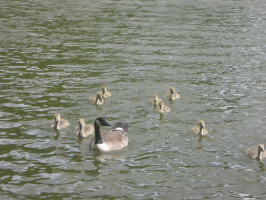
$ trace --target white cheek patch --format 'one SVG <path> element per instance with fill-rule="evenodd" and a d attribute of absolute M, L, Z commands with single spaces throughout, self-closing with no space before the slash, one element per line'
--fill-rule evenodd
<path fill-rule="evenodd" d="M 118 127 L 116 128 L 111 130 L 114 131 L 120 131 L 124 129 L 122 128 Z"/>

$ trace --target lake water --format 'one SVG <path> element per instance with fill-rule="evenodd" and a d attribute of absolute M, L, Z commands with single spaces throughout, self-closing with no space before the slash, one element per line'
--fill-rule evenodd
<path fill-rule="evenodd" d="M 201 0 L 173 1 L 84 1 L 53 1 L 29 0 L 21 1 L 1 1 L 0 16 L 0 91 L 0 199 L 183 199 L 266 199 L 266 160 L 253 160 L 245 155 L 246 149 L 265 142 L 266 112 L 266 3 L 262 1 Z M 124 150 L 108 153 L 94 153 L 87 148 L 92 136 L 81 140 L 72 133 L 80 118 L 84 118 L 86 123 L 93 124 L 96 117 L 105 117 L 110 124 L 120 121 L 129 123 L 128 136 L 130 143 Z M 112 94 L 102 106 L 89 105 L 88 98 L 101 90 L 101 85 L 106 85 Z M 161 114 L 155 111 L 149 101 L 154 93 L 158 94 L 171 109 L 171 113 Z M 57 131 L 50 128 L 49 124 L 57 111 L 61 117 L 70 121 L 70 127 Z M 205 120 L 208 136 L 200 137 L 189 132 L 201 119 Z M 172 102 L 163 97 L 172 85 L 182 98 Z"/>

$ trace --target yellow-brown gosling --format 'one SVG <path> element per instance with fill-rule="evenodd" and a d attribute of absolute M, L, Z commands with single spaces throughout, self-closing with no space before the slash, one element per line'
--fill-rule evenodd
<path fill-rule="evenodd" d="M 159 104 L 159 108 L 156 110 L 162 113 L 170 112 L 170 108 L 168 106 L 164 105 L 164 103 L 162 100 Z"/>
<path fill-rule="evenodd" d="M 200 120 L 199 122 L 199 126 L 194 127 L 190 129 L 190 133 L 191 132 L 195 134 L 199 134 L 201 136 L 205 135 L 209 132 L 205 129 L 205 124 L 204 120 Z"/>
<path fill-rule="evenodd" d="M 153 98 L 151 100 L 150 98 L 150 103 L 156 106 L 156 105 L 160 105 L 158 104 L 163 101 L 163 100 L 159 98 L 157 94 L 153 94 Z"/>
<path fill-rule="evenodd" d="M 175 93 L 175 87 L 171 87 L 169 92 L 165 94 L 165 97 L 169 99 L 170 100 L 175 100 L 181 97 L 180 96 L 176 91 Z"/>
<path fill-rule="evenodd" d="M 93 151 L 102 151 L 106 152 L 110 151 L 119 150 L 127 146 L 128 146 L 128 139 L 126 135 L 126 132 L 128 128 L 128 123 L 116 122 L 112 128 L 112 130 L 104 130 L 100 132 L 100 127 L 105 126 L 112 126 L 102 117 L 100 117 L 95 120 L 94 126 L 95 132 L 95 136 L 91 141 L 89 145 L 89 149 Z"/>
<path fill-rule="evenodd" d="M 111 94 L 108 90 L 107 92 L 107 88 L 104 84 L 104 86 L 102 86 L 102 91 L 101 91 L 103 99 L 104 98 L 106 98 L 111 96 Z"/>
<path fill-rule="evenodd" d="M 100 105 L 104 103 L 104 101 L 102 97 L 102 93 L 100 92 L 97 93 L 97 94 L 89 98 L 89 102 L 96 105 Z"/>
<path fill-rule="evenodd" d="M 92 125 L 86 124 L 85 125 L 84 119 L 80 118 L 82 119 L 79 119 L 79 126 L 76 127 L 74 131 L 75 134 L 80 137 L 84 137 L 82 138 L 89 136 L 87 135 L 92 135 L 94 132 L 94 127 Z"/>
<path fill-rule="evenodd" d="M 55 119 L 50 122 L 50 127 L 53 128 L 57 129 L 66 128 L 68 125 L 69 127 L 69 121 L 67 120 L 61 119 L 60 115 L 59 113 L 55 113 Z"/>
<path fill-rule="evenodd" d="M 251 148 L 246 151 L 246 154 L 250 157 L 254 159 L 258 159 L 258 160 L 262 159 L 266 157 L 266 153 L 264 148 L 264 144 L 258 144 L 260 145 Z"/>

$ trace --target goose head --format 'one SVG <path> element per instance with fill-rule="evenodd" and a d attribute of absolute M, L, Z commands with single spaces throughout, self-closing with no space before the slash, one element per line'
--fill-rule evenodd
<path fill-rule="evenodd" d="M 199 123 L 199 125 L 201 129 L 205 128 L 205 124 L 204 120 L 200 120 Z"/>
<path fill-rule="evenodd" d="M 108 123 L 104 117 L 98 117 L 95 121 L 94 125 L 97 127 L 106 126 L 112 126 L 112 125 Z"/>
<path fill-rule="evenodd" d="M 259 144 L 258 148 L 260 149 L 258 150 L 264 152 L 265 151 L 264 146 L 264 144 Z"/>

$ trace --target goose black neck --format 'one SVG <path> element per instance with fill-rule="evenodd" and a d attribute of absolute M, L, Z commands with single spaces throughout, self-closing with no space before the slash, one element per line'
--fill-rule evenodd
<path fill-rule="evenodd" d="M 93 144 L 102 144 L 103 143 L 100 133 L 100 126 L 99 128 L 96 124 L 96 122 L 94 123 L 95 135 L 95 143 Z"/>

